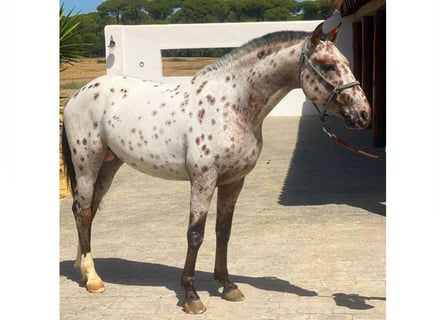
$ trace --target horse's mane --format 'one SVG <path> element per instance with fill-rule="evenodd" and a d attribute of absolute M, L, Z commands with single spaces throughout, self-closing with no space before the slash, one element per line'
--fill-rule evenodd
<path fill-rule="evenodd" d="M 216 70 L 227 64 L 227 63 L 240 57 L 261 47 L 263 47 L 278 43 L 288 42 L 302 40 L 311 34 L 311 32 L 301 31 L 280 31 L 276 32 L 270 33 L 258 38 L 253 39 L 241 46 L 231 51 L 222 57 L 217 61 L 204 68 L 204 69 L 208 71 L 212 70 Z"/>

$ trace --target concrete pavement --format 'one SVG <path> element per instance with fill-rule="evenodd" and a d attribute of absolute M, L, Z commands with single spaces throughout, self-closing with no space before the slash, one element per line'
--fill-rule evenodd
<path fill-rule="evenodd" d="M 310 117 L 269 118 L 265 120 L 263 131 L 264 147 L 255 169 L 248 176 L 236 208 L 229 250 L 229 272 L 247 298 L 242 302 L 228 302 L 220 298 L 221 290 L 213 279 L 213 269 L 215 245 L 215 197 L 208 218 L 205 239 L 199 253 L 197 265 L 197 290 L 208 311 L 197 318 L 214 319 L 380 320 L 386 317 L 386 248 L 385 162 L 365 158 L 340 147 L 322 133 L 318 119 Z M 68 197 L 60 201 L 60 319 L 192 319 L 180 309 L 184 294 L 179 283 L 185 257 L 189 199 L 189 183 L 162 180 L 142 174 L 124 165 L 118 173 L 93 224 L 92 251 L 98 273 L 105 282 L 106 290 L 103 294 L 89 294 L 80 282 L 80 272 L 73 266 L 77 248 L 77 235 L 71 209 L 72 199 Z M 330 125 L 337 134 L 351 143 L 381 153 L 381 149 L 371 149 L 371 134 L 370 130 L 353 132 L 346 130 L 340 120 L 328 118 Z"/>

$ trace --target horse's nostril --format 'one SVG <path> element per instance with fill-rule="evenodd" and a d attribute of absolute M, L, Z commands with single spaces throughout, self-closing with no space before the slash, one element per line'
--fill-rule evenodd
<path fill-rule="evenodd" d="M 362 120 L 367 121 L 368 121 L 368 113 L 365 111 L 360 111 L 360 116 Z"/>

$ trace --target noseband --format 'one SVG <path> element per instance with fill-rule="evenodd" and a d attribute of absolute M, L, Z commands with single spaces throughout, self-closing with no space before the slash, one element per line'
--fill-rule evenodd
<path fill-rule="evenodd" d="M 326 103 L 324 108 L 327 109 L 327 106 L 331 103 L 332 99 L 344 90 L 361 84 L 359 81 L 353 81 L 343 85 L 337 86 L 331 83 L 314 65 L 307 55 L 308 52 L 307 47 L 308 37 L 302 45 L 302 49 L 300 57 L 300 68 L 299 72 L 300 84 L 301 82 L 301 71 L 304 63 L 307 63 L 310 68 L 326 83 L 332 87 L 333 87 L 332 91 Z"/>

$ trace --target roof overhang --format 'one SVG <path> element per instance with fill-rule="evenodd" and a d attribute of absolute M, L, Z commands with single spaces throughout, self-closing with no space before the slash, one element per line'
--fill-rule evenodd
<path fill-rule="evenodd" d="M 364 16 L 373 16 L 377 10 L 381 10 L 386 8 L 386 0 L 331 0 L 331 7 L 334 9 L 338 9 L 343 17 L 353 15 L 355 21 Z"/>

